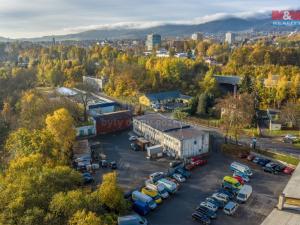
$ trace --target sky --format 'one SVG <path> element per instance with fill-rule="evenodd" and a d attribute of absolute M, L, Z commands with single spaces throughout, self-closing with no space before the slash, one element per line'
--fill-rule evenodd
<path fill-rule="evenodd" d="M 195 0 L 0 0 L 0 36 L 12 38 L 38 37 L 48 35 L 57 35 L 62 34 L 75 33 L 91 29 L 123 27 L 148 27 L 168 23 L 196 24 L 232 15 L 241 17 L 258 16 L 265 16 L 272 10 L 300 9 L 300 0 Z"/>

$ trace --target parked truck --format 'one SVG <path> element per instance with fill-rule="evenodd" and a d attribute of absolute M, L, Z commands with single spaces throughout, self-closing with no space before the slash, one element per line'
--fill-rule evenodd
<path fill-rule="evenodd" d="M 163 153 L 163 149 L 162 145 L 153 145 L 155 146 L 146 147 L 147 153 L 147 157 L 151 158 L 149 159 L 161 157 Z"/>

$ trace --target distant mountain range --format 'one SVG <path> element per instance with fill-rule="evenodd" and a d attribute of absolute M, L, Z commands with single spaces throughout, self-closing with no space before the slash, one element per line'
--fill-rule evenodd
<path fill-rule="evenodd" d="M 239 31 L 255 30 L 256 31 L 273 31 L 280 30 L 291 31 L 295 30 L 295 27 L 285 27 L 287 26 L 276 27 L 272 25 L 272 20 L 264 18 L 263 19 L 249 18 L 248 19 L 236 18 L 226 18 L 217 20 L 195 25 L 175 24 L 169 24 L 157 26 L 149 28 L 139 28 L 141 29 L 133 28 L 119 28 L 103 29 L 91 30 L 73 34 L 51 36 L 37 37 L 39 38 L 22 39 L 20 40 L 37 41 L 51 41 L 54 36 L 57 41 L 70 40 L 101 40 L 108 39 L 112 40 L 119 39 L 136 39 L 145 38 L 146 35 L 153 32 L 161 34 L 164 37 L 179 37 L 188 36 L 195 32 L 212 33 L 222 33 L 230 31 L 236 32 Z M 9 39 L 0 37 L 0 41 L 6 41 Z"/>

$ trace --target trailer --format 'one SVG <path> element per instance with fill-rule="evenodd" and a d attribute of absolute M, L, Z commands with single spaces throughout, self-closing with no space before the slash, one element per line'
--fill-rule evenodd
<path fill-rule="evenodd" d="M 150 158 L 156 158 L 161 157 L 163 152 L 163 149 L 162 145 L 153 145 L 155 146 L 146 147 L 147 152 L 147 156 Z"/>

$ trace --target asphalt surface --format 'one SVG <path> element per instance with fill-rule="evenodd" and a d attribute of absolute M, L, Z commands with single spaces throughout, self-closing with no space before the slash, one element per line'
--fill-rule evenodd
<path fill-rule="evenodd" d="M 193 225 L 198 223 L 192 220 L 191 215 L 198 204 L 207 197 L 208 197 L 221 187 L 222 178 L 226 175 L 232 175 L 228 167 L 233 160 L 240 161 L 242 160 L 225 155 L 219 152 L 216 147 L 208 159 L 208 164 L 202 167 L 195 169 L 192 173 L 192 177 L 186 181 L 178 192 L 165 201 L 156 209 L 146 216 L 151 225 Z M 145 158 L 145 152 L 135 152 L 130 149 L 130 144 L 128 140 L 129 135 L 128 131 L 117 134 L 104 136 L 95 139 L 95 141 L 101 141 L 101 146 L 98 150 L 106 155 L 108 161 L 115 160 L 118 165 L 118 181 L 121 187 L 126 191 L 134 189 L 143 185 L 145 180 L 151 173 L 161 171 L 167 171 L 169 159 L 161 159 L 157 161 L 150 161 Z M 250 183 L 253 188 L 253 193 L 247 203 L 241 205 L 234 216 L 226 216 L 220 209 L 217 214 L 217 219 L 213 220 L 213 224 L 228 225 L 228 224 L 235 225 L 241 224 L 246 225 L 250 225 L 260 224 L 264 219 L 272 210 L 277 203 L 277 198 L 289 179 L 289 175 L 275 175 L 264 173 L 260 167 L 248 161 L 241 161 L 249 164 L 254 171 L 254 175 Z M 108 167 L 107 169 L 101 169 L 95 173 L 96 182 L 101 182 L 101 178 L 104 173 L 111 171 Z"/>

